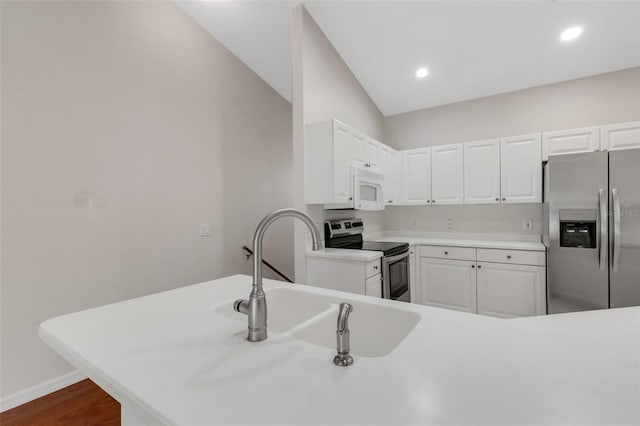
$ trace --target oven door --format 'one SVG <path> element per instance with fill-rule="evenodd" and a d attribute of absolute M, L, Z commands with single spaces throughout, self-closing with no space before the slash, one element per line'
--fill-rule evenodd
<path fill-rule="evenodd" d="M 382 181 L 365 177 L 358 176 L 354 176 L 354 209 L 371 211 L 384 210 L 384 205 L 383 186 Z"/>
<path fill-rule="evenodd" d="M 411 302 L 410 298 L 409 277 L 409 253 L 408 251 L 401 254 L 383 257 L 383 298 L 407 302 Z"/>

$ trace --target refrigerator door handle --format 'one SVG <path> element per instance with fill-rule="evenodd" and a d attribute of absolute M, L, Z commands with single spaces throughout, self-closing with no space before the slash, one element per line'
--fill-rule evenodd
<path fill-rule="evenodd" d="M 607 253 L 608 237 L 607 233 L 608 227 L 607 200 L 607 193 L 606 189 L 601 188 L 599 189 L 600 219 L 600 237 L 599 266 L 600 270 L 605 270 L 607 265 Z"/>
<path fill-rule="evenodd" d="M 619 261 L 621 246 L 620 223 L 620 197 L 619 192 L 617 188 L 612 188 L 611 190 L 613 205 L 613 236 L 612 259 L 612 271 L 618 271 L 619 267 Z"/>

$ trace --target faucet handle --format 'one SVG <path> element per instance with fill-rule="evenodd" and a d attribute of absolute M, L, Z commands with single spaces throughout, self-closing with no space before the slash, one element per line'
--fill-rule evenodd
<path fill-rule="evenodd" d="M 334 364 L 340 366 L 348 366 L 353 364 L 353 359 L 349 352 L 350 352 L 350 331 L 348 327 L 348 318 L 353 309 L 352 305 L 345 303 L 341 303 L 339 309 L 336 334 L 337 340 L 337 353 L 333 359 Z"/>

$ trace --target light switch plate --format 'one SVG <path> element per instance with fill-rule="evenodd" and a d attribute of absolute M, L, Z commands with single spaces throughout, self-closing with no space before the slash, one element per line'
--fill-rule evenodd
<path fill-rule="evenodd" d="M 202 237 L 206 237 L 210 236 L 211 231 L 211 227 L 210 224 L 200 224 L 199 233 L 200 236 Z"/>

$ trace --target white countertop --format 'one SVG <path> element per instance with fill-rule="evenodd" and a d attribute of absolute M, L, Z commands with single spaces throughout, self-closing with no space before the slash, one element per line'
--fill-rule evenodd
<path fill-rule="evenodd" d="M 309 249 L 306 253 L 307 257 L 325 258 L 358 261 L 369 261 L 381 258 L 384 254 L 379 251 L 358 250 L 350 249 L 324 248 L 323 249 L 315 251 Z"/>
<path fill-rule="evenodd" d="M 445 246 L 468 247 L 496 249 L 518 250 L 539 251 L 545 251 L 545 246 L 541 241 L 529 240 L 531 241 L 519 240 L 502 239 L 500 235 L 496 235 L 495 239 L 481 238 L 476 239 L 463 236 L 453 236 L 449 237 L 437 236 L 413 236 L 402 233 L 395 234 L 393 233 L 385 233 L 383 234 L 375 234 L 366 238 L 369 241 L 394 242 L 406 242 L 412 245 L 432 245 Z"/>
<path fill-rule="evenodd" d="M 336 295 L 352 303 L 357 316 L 358 304 L 364 302 L 403 308 L 418 313 L 422 319 L 408 336 L 387 356 L 376 358 L 355 357 L 355 363 L 346 369 L 332 365 L 333 350 L 295 339 L 291 335 L 270 331 L 269 339 L 259 343 L 246 342 L 246 316 L 232 312 L 232 300 L 249 294 L 251 276 L 237 275 L 47 320 L 40 328 L 40 336 L 59 353 L 149 424 L 209 425 L 298 425 L 523 424 L 638 425 L 640 421 L 640 308 L 627 308 L 507 320 L 338 292 L 305 286 L 290 285 L 307 292 Z M 265 289 L 287 286 L 275 281 L 265 280 Z"/>

